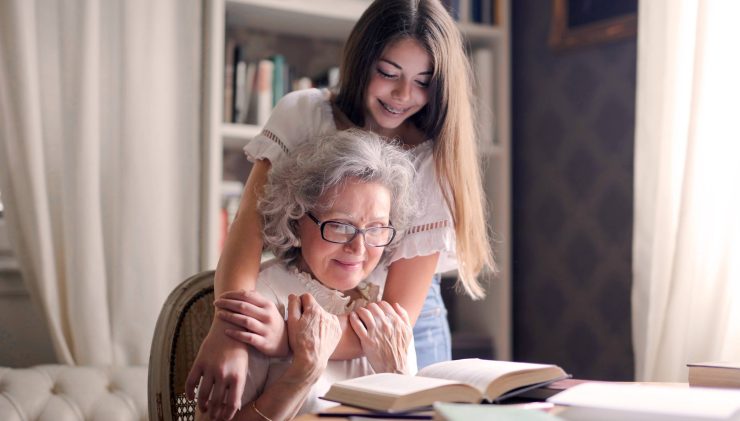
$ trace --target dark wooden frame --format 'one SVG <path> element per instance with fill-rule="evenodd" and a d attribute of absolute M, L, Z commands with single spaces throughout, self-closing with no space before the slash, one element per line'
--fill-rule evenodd
<path fill-rule="evenodd" d="M 566 50 L 578 47 L 597 44 L 630 38 L 636 36 L 637 30 L 637 12 L 625 15 L 621 15 L 576 26 L 569 25 L 568 18 L 569 0 L 553 0 L 553 9 L 549 45 L 556 50 Z"/>

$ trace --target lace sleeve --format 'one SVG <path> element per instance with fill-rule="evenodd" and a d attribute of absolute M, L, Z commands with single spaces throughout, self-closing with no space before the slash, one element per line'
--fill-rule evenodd
<path fill-rule="evenodd" d="M 259 135 L 250 140 L 244 148 L 245 153 L 250 161 L 266 159 L 273 163 L 290 153 L 291 149 L 297 145 L 311 138 L 321 131 L 326 124 L 327 117 L 326 112 L 327 102 L 323 93 L 318 88 L 291 92 L 280 99 Z"/>
<path fill-rule="evenodd" d="M 414 186 L 417 190 L 418 210 L 418 216 L 404 232 L 400 242 L 392 252 L 390 259 L 390 263 L 400 259 L 408 259 L 419 256 L 425 256 L 435 253 L 440 253 L 436 273 L 449 271 L 457 268 L 455 232 L 451 212 L 444 199 L 441 188 L 437 182 L 431 152 L 431 146 L 427 150 L 421 151 L 415 162 L 417 169 L 417 180 Z"/>

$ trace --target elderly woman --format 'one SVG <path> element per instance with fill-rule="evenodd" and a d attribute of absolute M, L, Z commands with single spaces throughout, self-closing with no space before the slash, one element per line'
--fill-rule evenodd
<path fill-rule="evenodd" d="M 407 154 L 398 147 L 369 132 L 351 130 L 340 132 L 316 142 L 307 142 L 292 153 L 290 159 L 273 168 L 259 206 L 263 217 L 265 243 L 277 258 L 262 265 L 256 292 L 226 294 L 217 300 L 218 316 L 239 327 L 228 332 L 235 339 L 251 344 L 249 369 L 241 409 L 235 418 L 243 420 L 279 420 L 291 418 L 298 414 L 320 410 L 330 403 L 319 400 L 333 382 L 376 372 L 415 372 L 411 327 L 408 316 L 403 308 L 380 301 L 384 275 L 368 277 L 401 234 L 410 218 L 414 202 L 411 196 L 414 167 Z M 342 361 L 328 361 L 342 334 L 338 315 L 350 314 L 350 323 L 360 339 L 365 357 Z M 285 349 L 260 349 L 260 336 L 276 334 L 288 337 L 279 345 Z M 289 345 L 292 357 L 276 358 L 267 355 L 288 355 Z M 287 311 L 287 335 L 283 316 Z"/>

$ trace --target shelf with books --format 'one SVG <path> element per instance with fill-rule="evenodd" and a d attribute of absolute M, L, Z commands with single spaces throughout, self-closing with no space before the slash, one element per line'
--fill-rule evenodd
<path fill-rule="evenodd" d="M 205 269 L 214 268 L 219 256 L 220 210 L 224 150 L 239 150 L 261 130 L 260 119 L 248 116 L 237 125 L 234 118 L 233 95 L 228 99 L 226 89 L 233 74 L 228 74 L 226 63 L 232 48 L 239 44 L 245 49 L 245 63 L 256 63 L 282 55 L 285 64 L 295 68 L 295 75 L 316 79 L 318 75 L 338 65 L 342 46 L 353 25 L 369 4 L 368 0 L 211 0 L 206 3 L 204 22 L 204 142 L 202 162 L 203 181 L 201 267 Z M 478 99 L 481 158 L 489 167 L 484 183 L 489 196 L 497 259 L 500 270 L 495 280 L 483 282 L 493 286 L 486 301 L 462 305 L 458 308 L 475 308 L 461 317 L 470 329 L 486 333 L 495 340 L 496 359 L 511 359 L 510 321 L 510 124 L 508 0 L 491 0 L 490 8 L 496 9 L 495 25 L 476 23 L 471 20 L 458 22 L 473 61 L 473 70 L 477 80 L 476 91 Z M 245 70 L 245 84 L 249 78 Z M 229 38 L 232 46 L 227 48 Z"/>
<path fill-rule="evenodd" d="M 290 91 L 315 87 L 333 86 L 338 80 L 338 63 L 342 45 L 340 40 L 319 40 L 276 32 L 265 32 L 243 27 L 227 29 L 225 37 L 225 58 L 223 76 L 223 123 L 264 125 L 277 101 Z"/>

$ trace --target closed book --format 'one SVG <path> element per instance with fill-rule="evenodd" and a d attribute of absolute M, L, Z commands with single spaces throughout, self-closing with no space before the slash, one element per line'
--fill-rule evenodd
<path fill-rule="evenodd" d="M 483 7 L 482 2 L 483 4 L 484 0 L 470 0 L 471 14 L 471 21 L 478 24 L 482 23 L 482 19 Z"/>
<path fill-rule="evenodd" d="M 690 388 L 685 385 L 670 385 L 627 383 L 587 382 L 570 388 L 549 398 L 548 402 L 567 407 L 557 415 L 571 421 L 597 420 L 602 421 L 626 421 L 630 420 L 653 421 L 679 421 L 740 420 L 740 391 L 728 389 Z"/>
<path fill-rule="evenodd" d="M 227 38 L 225 46 L 224 81 L 223 110 L 223 122 L 229 123 L 233 122 L 234 93 L 235 75 L 235 68 L 236 42 L 233 38 Z"/>
<path fill-rule="evenodd" d="M 250 117 L 255 113 L 251 110 L 255 107 L 254 93 L 256 81 L 255 83 L 257 68 L 257 63 L 253 62 L 247 62 L 245 80 L 243 94 L 245 99 L 244 100 L 245 105 L 244 116 L 240 122 L 238 123 L 247 124 L 254 121 L 254 117 Z"/>
<path fill-rule="evenodd" d="M 324 397 L 325 399 L 377 411 L 400 412 L 431 406 L 434 402 L 462 402 L 475 403 L 483 401 L 491 402 L 504 399 L 526 389 L 568 377 L 564 371 L 556 365 L 487 360 L 473 358 L 441 362 L 424 367 L 415 376 L 391 373 L 375 374 L 334 383 Z"/>
<path fill-rule="evenodd" d="M 286 64 L 284 55 L 277 54 L 272 57 L 273 67 L 272 89 L 273 89 L 272 106 L 273 108 L 286 92 L 285 80 Z"/>
<path fill-rule="evenodd" d="M 467 23 L 471 21 L 472 12 L 471 7 L 472 9 L 471 0 L 454 0 L 454 3 L 457 4 L 458 10 L 458 21 L 462 23 Z"/>
<path fill-rule="evenodd" d="M 688 381 L 691 386 L 706 387 L 735 388 L 740 388 L 740 362 L 704 362 L 700 363 L 693 363 L 687 364 L 688 368 Z"/>
<path fill-rule="evenodd" d="M 248 108 L 248 100 L 246 96 L 247 88 L 247 68 L 246 45 L 240 44 L 236 47 L 235 56 L 234 94 L 234 101 L 232 122 L 246 124 Z"/>
<path fill-rule="evenodd" d="M 273 86 L 274 62 L 268 59 L 263 59 L 258 62 L 254 91 L 252 95 L 255 95 L 255 121 L 258 126 L 264 126 L 268 119 L 273 107 Z"/>

